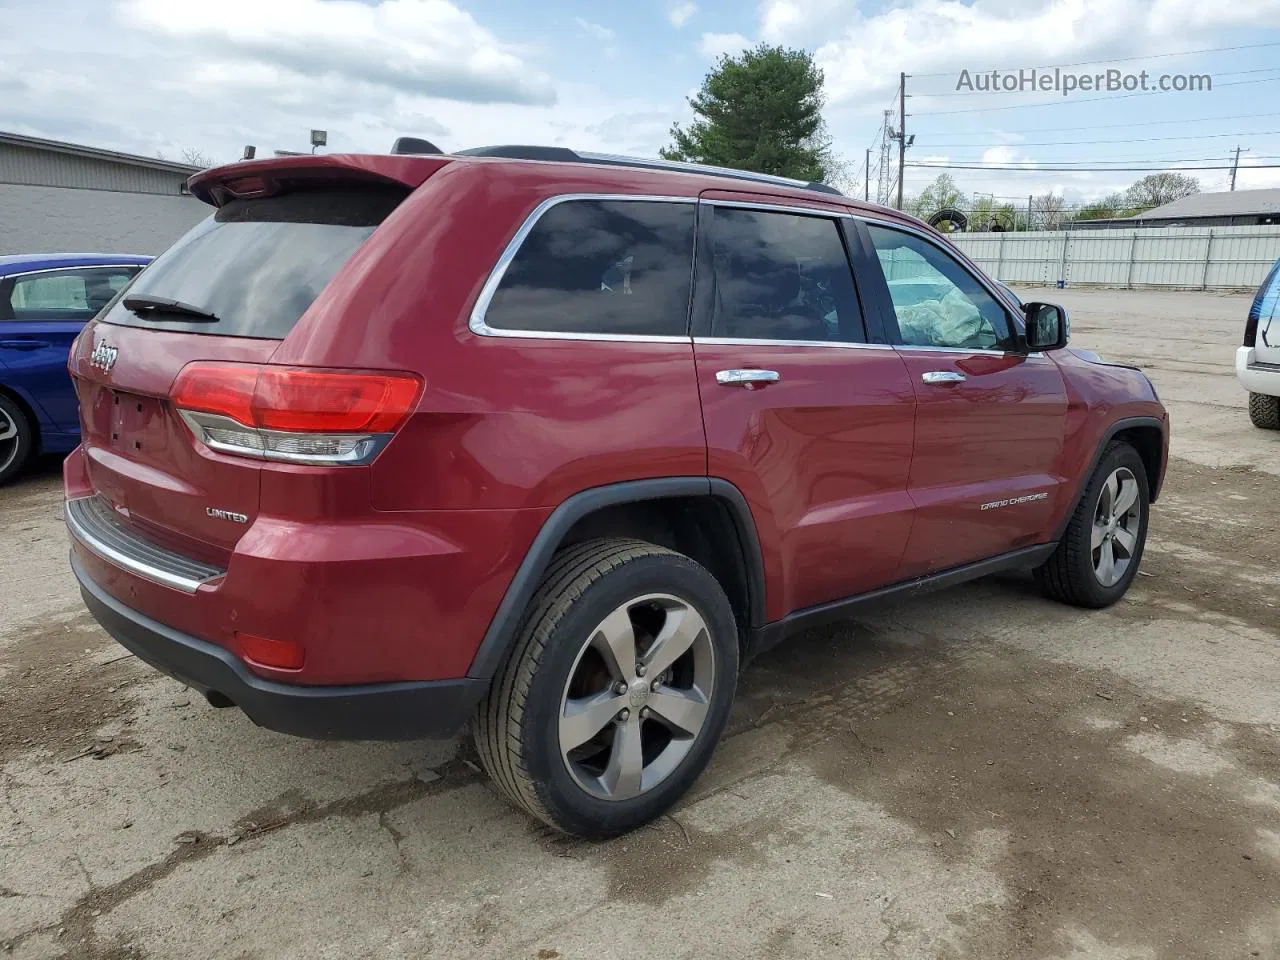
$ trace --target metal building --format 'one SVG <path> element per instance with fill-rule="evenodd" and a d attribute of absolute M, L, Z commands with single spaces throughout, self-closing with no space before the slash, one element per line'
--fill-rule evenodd
<path fill-rule="evenodd" d="M 1120 227 L 1172 227 L 1266 226 L 1280 224 L 1280 189 L 1258 189 L 1227 192 L 1197 193 L 1151 209 L 1132 217 L 1079 221 L 1070 224 L 1070 230 L 1093 230 Z"/>
<path fill-rule="evenodd" d="M 185 182 L 199 167 L 0 131 L 0 255 L 57 252 L 94 252 L 158 254 L 208 213 L 209 208 L 186 193 Z"/>

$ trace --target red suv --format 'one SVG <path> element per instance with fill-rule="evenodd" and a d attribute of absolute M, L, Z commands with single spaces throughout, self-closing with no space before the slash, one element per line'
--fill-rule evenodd
<path fill-rule="evenodd" d="M 1049 595 L 1088 608 L 1114 603 L 1134 579 L 1167 458 L 1167 414 L 1143 373 L 1066 349 L 1067 317 L 1058 306 L 1017 303 L 932 229 L 897 212 L 855 202 L 826 187 L 731 171 L 507 146 L 461 154 L 295 157 L 230 165 L 195 175 L 189 186 L 213 214 L 153 263 L 83 333 L 71 354 L 84 440 L 64 466 L 73 568 L 90 611 L 117 640 L 150 664 L 264 726 L 302 736 L 357 739 L 451 735 L 470 721 L 481 760 L 508 798 L 558 829 L 594 838 L 617 834 L 661 814 L 695 781 L 723 732 L 742 663 L 790 634 L 889 595 L 918 593 L 1010 568 L 1031 568 Z"/>

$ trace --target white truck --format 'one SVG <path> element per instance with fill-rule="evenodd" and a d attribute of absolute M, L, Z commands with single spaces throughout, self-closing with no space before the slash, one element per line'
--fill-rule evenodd
<path fill-rule="evenodd" d="M 1236 375 L 1249 394 L 1249 416 L 1256 427 L 1268 429 L 1280 429 L 1280 261 L 1276 262 L 1258 291 L 1248 316 L 1243 345 L 1236 351 Z"/>

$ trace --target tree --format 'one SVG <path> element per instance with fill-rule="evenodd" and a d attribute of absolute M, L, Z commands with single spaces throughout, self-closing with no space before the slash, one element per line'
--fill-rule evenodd
<path fill-rule="evenodd" d="M 1127 205 L 1125 195 L 1121 193 L 1115 192 L 1101 199 L 1085 205 L 1080 208 L 1075 215 L 1076 220 L 1088 220 L 1109 219 L 1127 215 Z"/>
<path fill-rule="evenodd" d="M 821 114 L 824 101 L 822 72 L 815 64 L 812 55 L 806 51 L 762 44 L 735 57 L 722 55 L 705 79 L 699 92 L 688 100 L 697 118 L 686 129 L 675 123 L 670 130 L 674 145 L 659 151 L 663 158 L 741 169 L 811 181 L 824 181 L 833 157 Z"/>
<path fill-rule="evenodd" d="M 973 232 L 1002 231 L 1013 231 L 1018 224 L 1017 210 L 1011 203 L 996 204 L 991 196 L 984 196 L 975 200 L 969 215 L 968 231 Z"/>
<path fill-rule="evenodd" d="M 905 204 L 907 211 L 922 219 L 926 219 L 938 212 L 949 209 L 958 209 L 964 206 L 964 196 L 953 178 L 948 174 L 942 173 L 917 196 L 908 200 Z"/>
<path fill-rule="evenodd" d="M 181 162 L 193 166 L 197 166 L 203 169 L 209 168 L 215 165 L 213 160 L 197 148 L 191 147 L 185 147 L 181 152 Z"/>
<path fill-rule="evenodd" d="M 1049 192 L 1032 197 L 1031 203 L 1033 226 L 1043 230 L 1055 230 L 1060 228 L 1064 219 L 1065 201 L 1064 196 Z"/>
<path fill-rule="evenodd" d="M 1146 176 L 1129 187 L 1125 194 L 1125 204 L 1139 211 L 1162 205 L 1200 192 L 1200 184 L 1196 178 L 1174 172 L 1164 172 Z"/>

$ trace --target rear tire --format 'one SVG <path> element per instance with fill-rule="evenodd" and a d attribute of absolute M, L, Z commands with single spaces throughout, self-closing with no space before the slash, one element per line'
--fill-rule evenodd
<path fill-rule="evenodd" d="M 514 804 L 563 833 L 599 840 L 625 833 L 663 814 L 689 789 L 705 767 L 726 725 L 735 690 L 739 656 L 737 630 L 731 606 L 721 586 L 705 568 L 681 554 L 638 540 L 602 539 L 575 544 L 556 554 L 531 604 L 511 655 L 478 708 L 473 733 L 481 762 L 502 793 Z"/>
<path fill-rule="evenodd" d="M 34 449 L 34 436 L 31 424 L 24 410 L 7 395 L 0 394 L 0 485 L 5 484 L 18 475 L 27 463 Z"/>
<path fill-rule="evenodd" d="M 1149 511 L 1149 485 L 1144 463 L 1135 448 L 1118 440 L 1107 447 L 1075 510 L 1056 550 L 1045 563 L 1034 571 L 1036 581 L 1047 596 L 1071 605 L 1088 608 L 1103 608 L 1114 603 L 1124 595 L 1137 573 L 1144 551 Z"/>
<path fill-rule="evenodd" d="M 1252 423 L 1257 427 L 1265 429 L 1280 429 L 1280 397 L 1256 393 L 1249 393 L 1249 412 Z"/>

